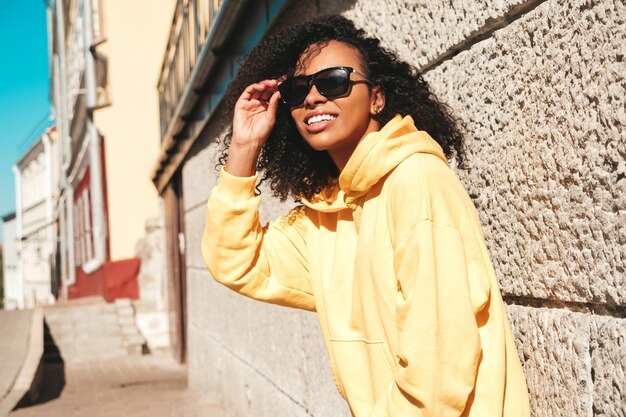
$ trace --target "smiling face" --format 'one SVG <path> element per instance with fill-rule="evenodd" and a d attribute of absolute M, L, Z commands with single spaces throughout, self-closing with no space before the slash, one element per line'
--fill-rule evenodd
<path fill-rule="evenodd" d="M 328 151 L 338 169 L 342 170 L 359 142 L 369 133 L 380 130 L 380 123 L 374 119 L 377 110 L 384 106 L 384 96 L 378 86 L 370 87 L 359 74 L 350 74 L 351 86 L 345 94 L 339 97 L 328 98 L 320 94 L 316 87 L 312 86 L 302 104 L 291 108 L 291 115 L 299 132 L 313 149 Z M 331 41 L 319 48 L 315 46 L 306 50 L 300 58 L 300 64 L 295 75 L 310 75 L 324 69 L 339 66 L 351 67 L 362 75 L 366 73 L 359 52 L 351 46 L 338 41 Z"/>

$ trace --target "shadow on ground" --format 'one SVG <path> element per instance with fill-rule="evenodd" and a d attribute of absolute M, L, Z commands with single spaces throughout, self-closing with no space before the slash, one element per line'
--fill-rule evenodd
<path fill-rule="evenodd" d="M 42 368 L 40 372 L 41 384 L 38 395 L 33 400 L 32 395 L 25 395 L 16 407 L 16 409 L 23 408 L 45 403 L 58 398 L 61 394 L 65 385 L 65 364 L 60 351 L 51 333 L 48 324 L 44 321 L 44 352 L 42 360 Z"/>

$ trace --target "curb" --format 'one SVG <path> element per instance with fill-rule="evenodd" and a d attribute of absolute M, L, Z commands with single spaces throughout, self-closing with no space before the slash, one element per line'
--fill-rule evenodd
<path fill-rule="evenodd" d="M 36 308 L 33 312 L 31 322 L 28 346 L 25 359 L 12 387 L 6 396 L 0 402 L 0 417 L 7 417 L 16 407 L 19 403 L 28 404 L 34 402 L 39 395 L 43 380 L 43 371 L 42 360 L 44 351 L 43 328 L 44 330 L 43 313 L 40 308 Z"/>

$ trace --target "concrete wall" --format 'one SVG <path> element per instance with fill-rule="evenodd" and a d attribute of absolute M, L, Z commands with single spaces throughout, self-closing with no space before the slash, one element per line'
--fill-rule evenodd
<path fill-rule="evenodd" d="M 625 82 L 626 7 L 621 0 L 509 0 L 464 2 L 389 0 L 384 2 L 323 0 L 291 3 L 280 22 L 293 22 L 322 13 L 342 12 L 422 70 L 435 91 L 465 123 L 469 169 L 458 173 L 478 207 L 528 382 L 534 416 L 626 416 L 626 278 L 626 145 Z M 335 392 L 315 315 L 252 302 L 214 283 L 204 267 L 199 250 L 206 198 L 215 181 L 211 142 L 218 132 L 210 131 L 196 145 L 183 170 L 187 248 L 190 386 L 203 389 L 240 416 L 349 416 L 349 412 Z M 269 218 L 287 210 L 265 196 L 263 218 Z"/>

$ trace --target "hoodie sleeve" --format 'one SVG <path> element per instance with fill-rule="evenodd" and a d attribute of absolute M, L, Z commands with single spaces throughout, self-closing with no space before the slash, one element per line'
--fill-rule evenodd
<path fill-rule="evenodd" d="M 315 305 L 309 278 L 309 271 L 306 256 L 306 218 L 301 209 L 296 208 L 288 215 L 262 227 L 259 220 L 258 208 L 261 200 L 259 196 L 255 196 L 254 189 L 257 177 L 235 177 L 222 170 L 219 184 L 213 189 L 208 199 L 205 228 L 202 240 L 202 252 L 203 258 L 214 279 L 232 290 L 254 299 L 280 305 L 314 311 Z"/>
<path fill-rule="evenodd" d="M 457 417 L 461 416 L 472 394 L 481 358 L 481 343 L 469 289 L 467 267 L 463 242 L 457 230 L 451 227 L 433 224 L 430 220 L 422 220 L 416 224 L 411 233 L 395 247 L 394 263 L 399 289 L 397 308 L 399 339 L 395 377 L 385 394 L 377 401 L 369 417 Z"/>

